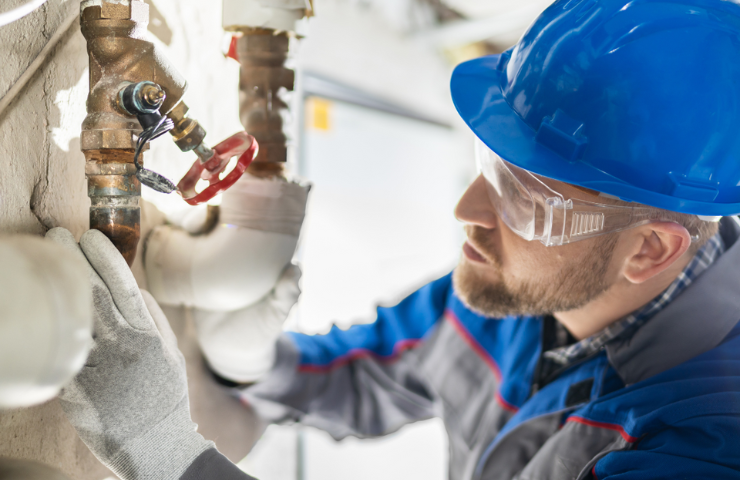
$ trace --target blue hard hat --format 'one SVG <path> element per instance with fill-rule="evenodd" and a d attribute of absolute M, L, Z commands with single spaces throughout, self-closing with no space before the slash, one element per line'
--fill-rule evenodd
<path fill-rule="evenodd" d="M 537 174 L 592 189 L 627 200 L 679 212 L 708 216 L 740 214 L 740 4 L 733 0 L 558 0 L 543 12 L 511 51 L 462 63 L 456 67 L 451 80 L 452 99 L 460 115 L 478 137 L 506 161 Z"/>

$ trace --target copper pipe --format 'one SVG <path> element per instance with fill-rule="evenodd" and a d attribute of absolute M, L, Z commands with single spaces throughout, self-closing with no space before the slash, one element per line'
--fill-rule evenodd
<path fill-rule="evenodd" d="M 88 194 L 91 199 L 90 216 L 90 226 L 104 233 L 112 242 L 131 266 L 134 259 L 140 235 L 140 215 L 139 198 L 141 194 L 141 184 L 135 175 L 136 169 L 133 163 L 133 150 L 108 150 L 104 151 L 87 151 L 86 175 L 88 180 Z"/>
<path fill-rule="evenodd" d="M 166 97 L 160 109 L 161 113 L 168 113 L 178 104 L 186 88 L 186 81 L 156 52 L 153 43 L 144 40 L 149 16 L 149 6 L 141 0 L 84 0 L 81 4 L 81 30 L 87 41 L 90 70 L 90 90 L 87 102 L 87 115 L 82 125 L 81 146 L 87 162 L 88 193 L 91 199 L 90 228 L 101 230 L 111 239 L 130 265 L 133 261 L 139 238 L 141 184 L 136 177 L 133 162 L 134 136 L 142 130 L 136 117 L 118 105 L 118 92 L 131 83 L 150 81 L 156 83 L 164 90 Z"/>
<path fill-rule="evenodd" d="M 293 91 L 295 72 L 285 66 L 290 54 L 290 33 L 260 28 L 245 28 L 237 42 L 237 55 L 241 65 L 240 82 L 240 118 L 245 130 L 256 138 L 260 146 L 259 154 L 248 170 L 252 175 L 269 176 L 281 174 L 283 169 L 282 165 L 287 159 L 287 140 L 285 119 L 289 117 L 289 108 L 283 97 L 283 91 Z"/>

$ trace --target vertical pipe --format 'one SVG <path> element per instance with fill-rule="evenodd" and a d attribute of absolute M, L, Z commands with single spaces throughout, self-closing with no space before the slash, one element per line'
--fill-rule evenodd
<path fill-rule="evenodd" d="M 90 228 L 99 230 L 108 236 L 131 266 L 134 259 L 140 233 L 140 206 L 141 184 L 135 175 L 136 171 L 133 161 L 135 138 L 142 130 L 137 118 L 118 104 L 118 93 L 126 85 L 143 81 L 152 81 L 164 90 L 166 97 L 160 109 L 163 113 L 170 112 L 184 94 L 186 83 L 145 38 L 149 15 L 148 5 L 143 0 L 82 0 L 80 8 L 81 31 L 87 42 L 90 70 L 90 89 L 87 101 L 87 115 L 82 125 L 81 148 L 86 158 L 86 173 L 88 180 L 88 193 L 91 199 L 90 216 Z"/>
<path fill-rule="evenodd" d="M 284 98 L 285 93 L 294 89 L 295 72 L 285 66 L 289 56 L 291 39 L 289 33 L 263 28 L 244 28 L 237 42 L 237 55 L 241 65 L 239 89 L 240 107 L 240 119 L 247 132 L 255 137 L 260 146 L 259 154 L 248 170 L 254 175 L 265 176 L 281 174 L 287 158 L 287 149 L 288 137 L 286 133 L 290 118 L 289 108 Z"/>
<path fill-rule="evenodd" d="M 87 151 L 86 173 L 88 181 L 88 194 L 91 200 L 90 213 L 90 228 L 99 230 L 107 236 L 120 252 L 129 265 L 133 263 L 140 235 L 140 211 L 139 200 L 141 193 L 141 184 L 135 175 L 136 171 L 133 161 L 133 151 L 110 150 L 98 156 L 98 151 Z"/>

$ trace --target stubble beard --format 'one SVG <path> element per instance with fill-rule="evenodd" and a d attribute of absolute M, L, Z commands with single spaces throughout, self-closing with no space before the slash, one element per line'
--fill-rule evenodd
<path fill-rule="evenodd" d="M 456 294 L 468 308 L 481 315 L 496 318 L 527 315 L 544 315 L 576 309 L 582 307 L 602 294 L 609 286 L 607 279 L 608 268 L 616 245 L 617 235 L 605 235 L 594 240 L 590 249 L 578 260 L 561 268 L 556 272 L 547 276 L 538 276 L 527 281 L 507 282 L 504 276 L 501 259 L 493 244 L 491 231 L 475 226 L 467 228 L 468 237 L 487 259 L 494 273 L 495 279 L 487 278 L 473 265 L 467 259 L 463 259 L 453 273 L 453 284 Z"/>

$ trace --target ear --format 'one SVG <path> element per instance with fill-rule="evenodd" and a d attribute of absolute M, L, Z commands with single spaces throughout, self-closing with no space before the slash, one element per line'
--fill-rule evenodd
<path fill-rule="evenodd" d="M 685 227 L 673 222 L 656 222 L 641 227 L 635 231 L 637 240 L 634 252 L 627 260 L 625 267 L 624 274 L 628 281 L 635 284 L 640 284 L 656 276 L 665 271 L 674 264 L 689 249 L 691 242 L 690 234 Z"/>

